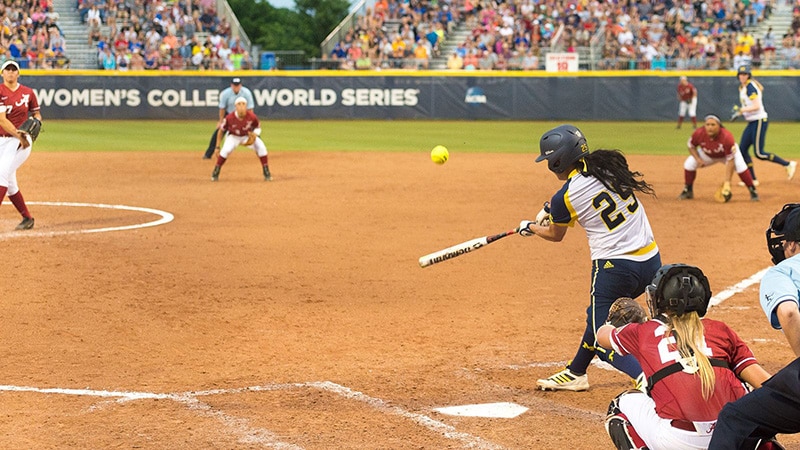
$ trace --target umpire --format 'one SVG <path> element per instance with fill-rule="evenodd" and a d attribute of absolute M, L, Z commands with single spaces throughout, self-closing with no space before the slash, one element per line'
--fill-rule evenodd
<path fill-rule="evenodd" d="M 727 404 L 721 411 L 709 446 L 709 450 L 754 449 L 763 442 L 770 440 L 777 434 L 800 433 L 800 300 L 797 295 L 800 284 L 800 203 L 787 204 L 772 219 L 766 233 L 768 249 L 775 264 L 762 277 L 759 294 L 761 305 L 773 329 L 782 329 L 787 340 L 797 358 L 774 375 L 759 388 L 735 401 Z"/>
<path fill-rule="evenodd" d="M 247 99 L 247 110 L 252 112 L 254 108 L 254 98 L 252 92 L 248 88 L 243 86 L 240 78 L 236 77 L 231 80 L 231 86 L 225 89 L 220 93 L 219 102 L 219 119 L 214 131 L 210 139 L 208 147 L 202 159 L 211 159 L 215 151 L 217 136 L 217 131 L 222 125 L 224 118 L 230 113 L 236 110 L 235 105 L 236 99 L 241 97 Z"/>

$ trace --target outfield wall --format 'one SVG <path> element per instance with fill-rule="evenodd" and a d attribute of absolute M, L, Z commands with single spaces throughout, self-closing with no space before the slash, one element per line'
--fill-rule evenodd
<path fill-rule="evenodd" d="M 241 72 L 236 74 L 254 94 L 258 117 L 276 119 L 380 119 L 507 120 L 622 120 L 673 121 L 677 116 L 677 94 L 678 72 L 587 72 L 569 76 L 535 72 L 388 72 L 303 71 L 299 72 Z M 138 74 L 98 72 L 54 72 L 24 73 L 21 82 L 34 88 L 42 105 L 44 118 L 71 119 L 216 119 L 219 91 L 230 85 L 231 73 L 151 73 Z M 728 119 L 732 105 L 738 103 L 738 83 L 734 72 L 685 72 L 699 92 L 698 115 L 714 113 Z M 757 79 L 764 85 L 765 102 L 772 121 L 800 121 L 800 77 L 792 72 L 756 72 Z"/>

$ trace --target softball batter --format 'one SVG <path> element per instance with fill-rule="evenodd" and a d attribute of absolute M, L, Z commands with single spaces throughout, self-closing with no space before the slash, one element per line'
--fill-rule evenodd
<path fill-rule="evenodd" d="M 576 354 L 565 369 L 545 379 L 538 379 L 537 386 L 544 390 L 582 391 L 589 388 L 586 371 L 595 354 L 641 384 L 642 368 L 634 357 L 617 355 L 597 345 L 595 332 L 606 320 L 610 306 L 619 297 L 635 298 L 641 295 L 661 265 L 660 253 L 643 206 L 634 193 L 654 194 L 652 187 L 642 180 L 636 180 L 641 174 L 629 170 L 625 157 L 618 150 L 596 150 L 590 153 L 586 139 L 579 129 L 571 125 L 562 125 L 545 133 L 540 140 L 540 155 L 535 161 L 547 161 L 549 170 L 566 183 L 553 196 L 550 202 L 549 225 L 544 226 L 525 219 L 520 223 L 519 232 L 522 236 L 538 236 L 549 241 L 559 242 L 576 222 L 581 224 L 588 237 L 592 261 L 590 304 L 587 310 L 586 327 Z"/>
<path fill-rule="evenodd" d="M 271 181 L 272 177 L 268 165 L 268 154 L 266 146 L 260 137 L 261 133 L 260 123 L 256 115 L 247 109 L 247 100 L 240 96 L 235 103 L 235 111 L 229 114 L 224 118 L 223 123 L 217 134 L 216 150 L 220 150 L 217 161 L 212 173 L 212 181 L 218 181 L 221 166 L 226 162 L 228 157 L 237 146 L 241 145 L 254 149 L 262 164 L 262 171 L 265 181 Z M 224 144 L 219 147 L 225 133 Z"/>
<path fill-rule="evenodd" d="M 14 60 L 8 60 L 0 68 L 4 82 L 0 88 L 0 205 L 6 194 L 22 216 L 22 221 L 17 225 L 16 230 L 26 230 L 34 227 L 34 219 L 30 214 L 18 185 L 16 171 L 28 158 L 31 152 L 32 142 L 31 137 L 21 132 L 17 129 L 31 114 L 41 121 L 40 107 L 36 96 L 32 89 L 19 83 L 19 65 Z"/>

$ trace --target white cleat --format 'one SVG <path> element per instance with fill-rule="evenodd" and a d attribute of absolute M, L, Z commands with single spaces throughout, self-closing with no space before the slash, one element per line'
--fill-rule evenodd
<path fill-rule="evenodd" d="M 796 170 L 797 162 L 795 161 L 790 161 L 788 166 L 786 166 L 786 168 L 787 176 L 788 180 L 792 180 L 795 174 Z"/>
<path fill-rule="evenodd" d="M 584 391 L 589 388 L 588 377 L 586 374 L 580 375 L 574 375 L 569 369 L 565 369 L 547 378 L 537 380 L 537 385 L 540 390 L 549 390 Z"/>

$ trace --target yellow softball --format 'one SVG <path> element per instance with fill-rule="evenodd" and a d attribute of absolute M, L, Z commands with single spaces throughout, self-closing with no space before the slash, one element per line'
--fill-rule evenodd
<path fill-rule="evenodd" d="M 440 165 L 445 163 L 449 158 L 449 153 L 446 147 L 441 145 L 437 145 L 432 149 L 431 154 L 431 158 L 433 162 Z"/>

